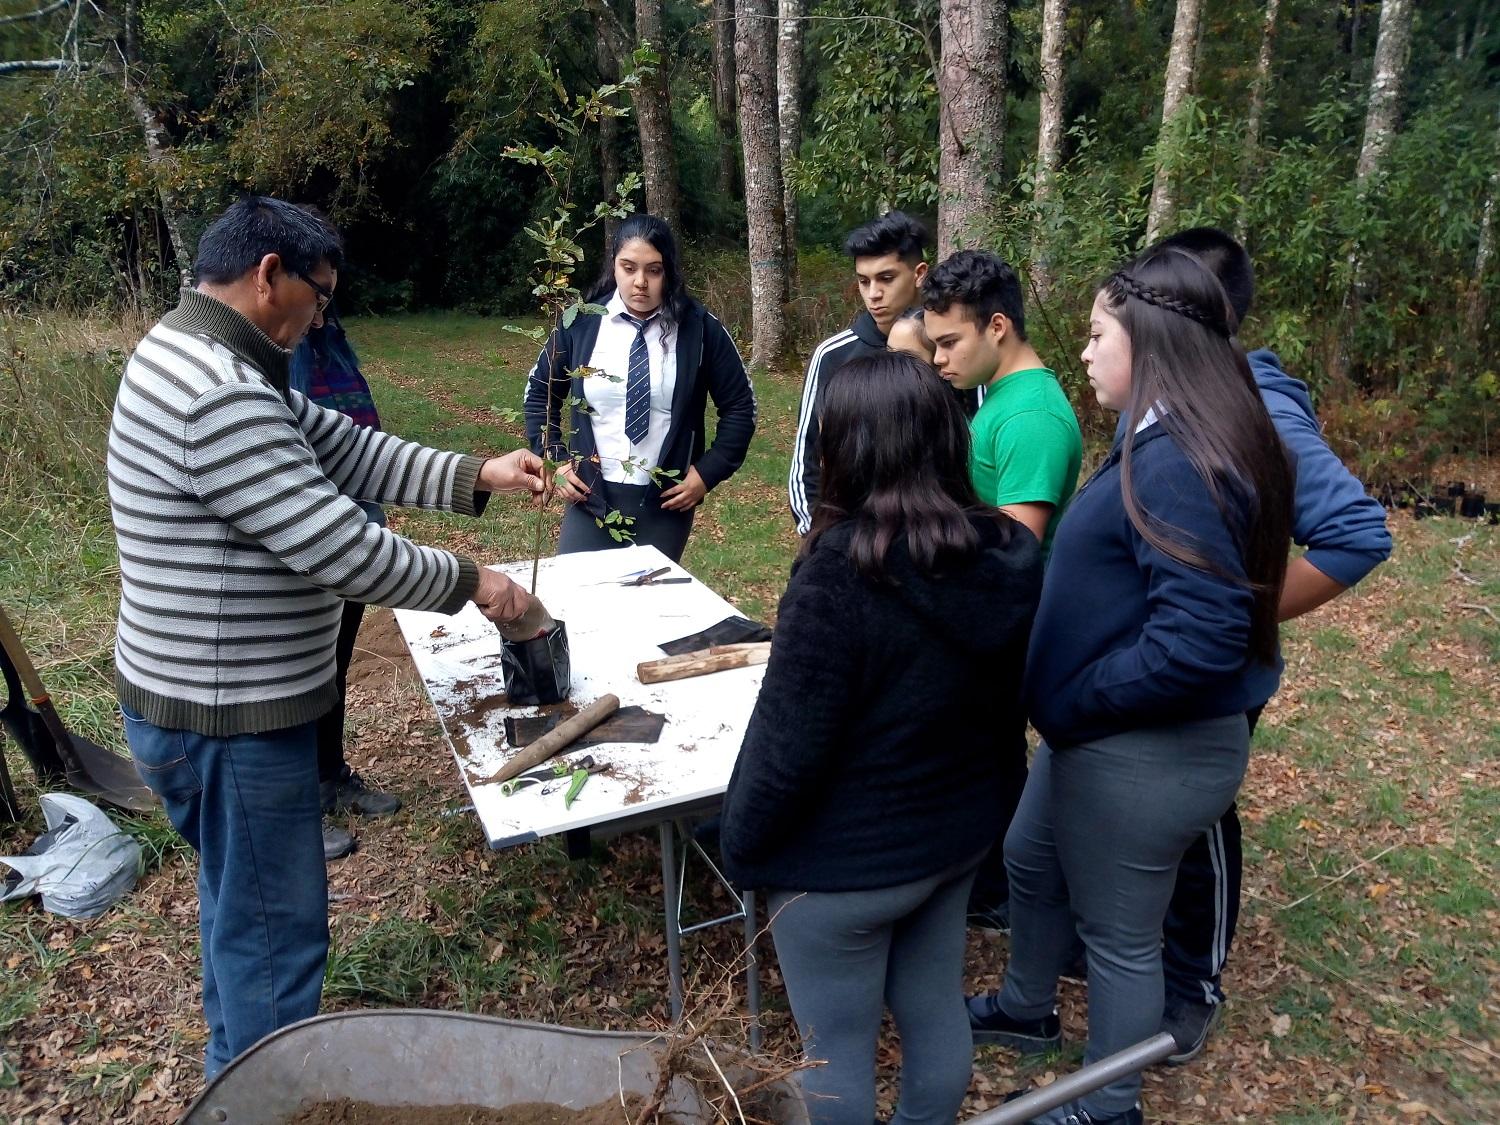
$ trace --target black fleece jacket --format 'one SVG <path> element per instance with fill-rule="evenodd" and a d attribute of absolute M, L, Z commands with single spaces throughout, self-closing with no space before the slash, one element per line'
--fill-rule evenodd
<path fill-rule="evenodd" d="M 796 566 L 780 606 L 770 661 L 725 799 L 720 836 L 726 872 L 738 887 L 837 892 L 893 886 L 928 876 L 992 844 L 1000 786 L 1025 750 L 1025 719 L 1019 700 L 1027 639 L 1042 585 L 1038 541 L 1012 523 L 975 516 L 983 548 L 972 559 L 937 578 L 917 570 L 902 539 L 893 546 L 887 560 L 888 583 L 860 577 L 849 560 L 850 525 L 828 531 Z"/>
<path fill-rule="evenodd" d="M 723 324 L 695 300 L 689 299 L 689 306 L 675 327 L 676 377 L 669 428 L 658 466 L 683 473 L 695 466 L 710 491 L 741 467 L 756 427 L 757 408 L 752 386 L 738 351 Z M 571 437 L 562 442 L 561 411 L 566 400 L 585 401 L 583 381 L 571 372 L 588 364 L 599 332 L 599 314 L 578 315 L 568 327 L 555 329 L 529 374 L 524 399 L 524 414 L 528 438 L 534 452 L 550 451 L 555 460 L 576 459 L 578 475 L 592 491 L 583 506 L 599 519 L 607 514 L 603 490 L 595 487 L 602 478 L 590 416 L 585 409 L 570 409 Z M 706 405 L 711 396 L 719 415 L 714 445 L 706 447 Z M 548 378 L 553 384 L 550 417 L 548 407 Z M 611 294 L 605 294 L 598 303 L 607 302 Z"/>

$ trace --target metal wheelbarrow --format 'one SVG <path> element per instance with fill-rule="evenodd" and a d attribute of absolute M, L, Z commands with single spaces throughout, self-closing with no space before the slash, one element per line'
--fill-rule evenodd
<path fill-rule="evenodd" d="M 543 1102 L 581 1109 L 630 1093 L 649 1095 L 659 1078 L 651 1034 L 591 1031 L 463 1013 L 416 1009 L 376 1009 L 327 1014 L 296 1023 L 269 1035 L 229 1064 L 188 1108 L 179 1125 L 277 1125 L 309 1103 L 346 1098 L 388 1106 L 474 1105 L 493 1109 L 526 1102 Z M 809 1119 L 800 1094 L 792 1084 L 783 1082 L 766 1088 L 772 1117 L 780 1125 L 807 1125 Z M 707 1120 L 703 1106 L 689 1081 L 677 1078 L 662 1109 L 682 1121 Z"/>

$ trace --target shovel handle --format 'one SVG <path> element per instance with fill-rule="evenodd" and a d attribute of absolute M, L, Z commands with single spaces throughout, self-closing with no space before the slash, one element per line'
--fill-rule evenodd
<path fill-rule="evenodd" d="M 0 608 L 0 644 L 18 671 L 24 688 L 53 739 L 69 779 L 74 781 L 85 773 L 73 747 L 71 737 L 56 712 L 36 670 L 6 614 Z"/>
<path fill-rule="evenodd" d="M 33 665 L 7 615 L 0 608 L 0 643 L 19 672 L 23 686 L 34 704 L 39 706 L 48 701 L 48 695 Z"/>

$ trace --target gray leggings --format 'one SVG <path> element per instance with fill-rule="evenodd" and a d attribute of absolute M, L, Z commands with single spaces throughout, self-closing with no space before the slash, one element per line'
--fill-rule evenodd
<path fill-rule="evenodd" d="M 899 1103 L 890 1125 L 952 1125 L 970 1082 L 973 1047 L 963 993 L 966 903 L 981 853 L 936 875 L 894 887 L 838 893 L 773 892 L 767 897 L 777 957 L 807 1057 L 826 1062 L 801 1074 L 812 1125 L 870 1125 L 875 1115 L 875 1056 L 884 1007 L 889 1006 L 901 1038 L 903 1060 Z"/>
<path fill-rule="evenodd" d="M 1002 1009 L 1016 1019 L 1036 1019 L 1054 1011 L 1058 978 L 1073 950 L 1074 923 L 1087 948 L 1089 1040 L 1084 1062 L 1097 1060 L 1157 1034 L 1163 1012 L 1162 926 L 1181 858 L 1187 847 L 1211 828 L 1233 801 L 1248 764 L 1249 729 L 1244 714 L 1135 731 L 1054 752 L 1044 744 L 1038 748 L 1018 811 L 1004 843 L 1011 893 L 1011 957 L 1000 999 Z M 1121 1114 L 1136 1104 L 1141 1084 L 1138 1073 L 1082 1098 L 1084 1108 L 1098 1117 Z"/>

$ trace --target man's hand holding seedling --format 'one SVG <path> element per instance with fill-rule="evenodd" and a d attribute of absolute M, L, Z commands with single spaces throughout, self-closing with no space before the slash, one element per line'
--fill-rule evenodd
<path fill-rule="evenodd" d="M 515 620 L 528 608 L 530 597 L 524 587 L 497 571 L 481 567 L 479 571 L 479 581 L 472 598 L 483 615 L 492 622 L 505 623 Z"/>
<path fill-rule="evenodd" d="M 481 468 L 475 485 L 481 491 L 529 491 L 535 494 L 546 493 L 547 487 L 543 474 L 543 462 L 539 456 L 527 449 L 518 449 L 502 456 L 487 459 Z"/>

